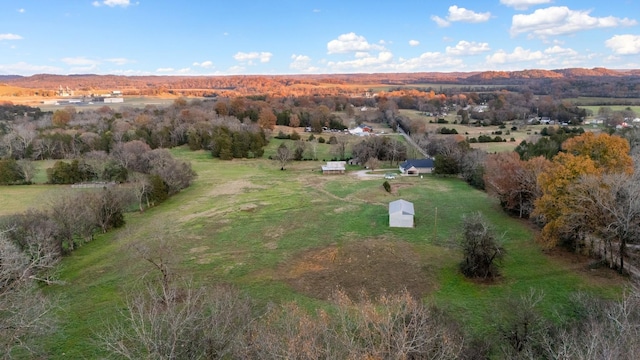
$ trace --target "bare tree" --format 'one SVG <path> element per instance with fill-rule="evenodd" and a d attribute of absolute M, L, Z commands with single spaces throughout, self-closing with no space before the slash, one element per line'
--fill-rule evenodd
<path fill-rule="evenodd" d="M 571 187 L 572 200 L 568 205 L 572 210 L 571 224 L 582 231 L 590 232 L 606 243 L 609 248 L 610 262 L 613 267 L 613 247 L 616 246 L 619 259 L 618 268 L 620 272 L 624 271 L 624 260 L 627 255 L 627 244 L 636 242 L 640 232 L 640 177 L 637 172 L 633 175 L 620 173 L 606 174 L 599 176 L 594 175 L 581 177 L 578 182 Z"/>
<path fill-rule="evenodd" d="M 53 331 L 56 324 L 51 313 L 56 303 L 42 295 L 34 285 L 38 273 L 37 269 L 42 266 L 43 262 L 49 263 L 48 259 L 37 257 L 30 257 L 22 251 L 5 236 L 5 232 L 0 232 L 0 359 L 10 359 L 16 357 L 38 357 L 40 337 Z"/>
<path fill-rule="evenodd" d="M 335 155 L 338 159 L 339 160 L 345 160 L 346 148 L 349 139 L 344 136 L 338 136 L 332 150 Z"/>
<path fill-rule="evenodd" d="M 124 212 L 126 208 L 131 202 L 131 192 L 127 189 L 114 187 L 114 188 L 105 187 L 101 190 L 96 192 L 86 193 L 86 199 L 84 200 L 87 205 L 86 210 L 89 214 L 94 224 L 104 233 L 113 228 L 117 228 L 123 226 L 125 222 L 124 217 Z"/>
<path fill-rule="evenodd" d="M 161 238 L 153 248 L 139 244 L 134 246 L 136 253 L 153 266 L 160 275 L 160 281 L 151 280 L 145 283 L 142 288 L 135 289 L 134 295 L 128 298 L 126 308 L 123 312 L 125 323 L 112 323 L 104 333 L 99 336 L 101 341 L 110 352 L 128 359 L 155 358 L 169 359 L 198 358 L 216 359 L 228 357 L 244 348 L 242 344 L 244 330 L 251 321 L 251 304 L 248 299 L 233 288 L 221 286 L 213 289 L 199 287 L 188 281 L 181 281 L 179 276 L 175 276 L 171 266 L 171 259 L 175 253 L 169 243 Z"/>
<path fill-rule="evenodd" d="M 22 159 L 17 162 L 20 169 L 24 177 L 24 181 L 27 183 L 31 183 L 36 172 L 36 169 L 32 161 L 31 161 L 27 159 Z"/>
<path fill-rule="evenodd" d="M 131 186 L 133 190 L 134 195 L 137 201 L 140 212 L 144 212 L 145 204 L 148 209 L 150 206 L 149 195 L 152 189 L 151 183 L 146 175 L 139 173 L 135 173 L 132 175 L 130 175 L 129 180 Z"/>
<path fill-rule="evenodd" d="M 372 170 L 372 171 L 379 168 L 380 166 L 380 162 L 377 158 L 371 157 L 373 158 L 370 158 L 366 161 L 365 166 Z"/>
<path fill-rule="evenodd" d="M 145 143 L 139 140 L 134 140 L 126 143 L 118 142 L 115 144 L 111 153 L 114 158 L 125 168 L 135 171 L 147 173 L 148 172 L 146 154 L 151 151 L 151 148 Z"/>
<path fill-rule="evenodd" d="M 167 149 L 154 149 L 146 154 L 148 161 L 149 173 L 160 176 L 169 189 L 169 195 L 177 194 L 180 190 L 187 188 L 195 178 L 197 174 L 193 170 L 190 163 L 176 159 L 175 159 Z"/>
<path fill-rule="evenodd" d="M 289 148 L 283 143 L 278 147 L 278 148 L 275 155 L 275 159 L 279 164 L 281 168 L 281 170 L 285 170 L 286 164 L 290 162 L 293 156 Z"/>
<path fill-rule="evenodd" d="M 636 285 L 627 290 L 620 300 L 607 302 L 582 294 L 576 297 L 574 308 L 583 316 L 575 323 L 562 330 L 556 338 L 548 342 L 548 358 L 561 359 L 582 359 L 587 360 L 610 359 L 621 359 L 630 360 L 635 359 L 640 351 L 640 292 Z"/>
<path fill-rule="evenodd" d="M 308 142 L 309 146 L 307 147 L 311 153 L 311 158 L 314 160 L 318 160 L 317 153 L 318 146 L 318 142 L 314 140 Z"/>

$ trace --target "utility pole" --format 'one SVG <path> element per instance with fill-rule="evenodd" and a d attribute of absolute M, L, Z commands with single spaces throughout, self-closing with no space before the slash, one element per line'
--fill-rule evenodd
<path fill-rule="evenodd" d="M 434 227 L 434 243 L 437 239 L 437 207 L 435 207 Z"/>

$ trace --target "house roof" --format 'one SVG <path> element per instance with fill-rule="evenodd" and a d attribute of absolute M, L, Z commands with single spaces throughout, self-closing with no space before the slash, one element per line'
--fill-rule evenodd
<path fill-rule="evenodd" d="M 389 203 L 389 214 L 415 215 L 413 203 L 406 201 L 402 199 L 400 199 Z"/>
<path fill-rule="evenodd" d="M 344 171 L 345 169 L 346 161 L 330 161 L 326 163 L 328 164 L 322 166 L 322 171 L 340 170 Z"/>
<path fill-rule="evenodd" d="M 400 165 L 403 169 L 407 169 L 412 167 L 421 168 L 433 168 L 435 167 L 434 160 L 430 158 L 426 159 L 409 159 L 404 162 Z"/>

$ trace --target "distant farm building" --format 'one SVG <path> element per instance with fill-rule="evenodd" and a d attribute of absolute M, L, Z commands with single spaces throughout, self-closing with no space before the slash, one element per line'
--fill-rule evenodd
<path fill-rule="evenodd" d="M 413 203 L 401 199 L 389 203 L 389 227 L 397 227 L 412 228 L 414 225 L 414 218 L 415 212 Z"/>
<path fill-rule="evenodd" d="M 434 160 L 430 158 L 426 159 L 410 159 L 406 161 L 399 165 L 399 170 L 402 174 L 409 175 L 417 175 L 425 173 L 431 173 L 435 166 Z"/>
<path fill-rule="evenodd" d="M 328 161 L 327 164 L 322 166 L 323 175 L 324 174 L 344 174 L 346 169 L 345 170 L 346 162 L 344 161 Z"/>
<path fill-rule="evenodd" d="M 373 133 L 373 128 L 367 125 L 362 124 L 357 127 L 353 129 L 349 129 L 348 132 L 353 135 L 365 136 L 370 134 Z"/>

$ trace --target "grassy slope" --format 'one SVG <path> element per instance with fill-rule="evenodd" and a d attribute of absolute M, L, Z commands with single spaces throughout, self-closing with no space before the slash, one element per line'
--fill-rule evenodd
<path fill-rule="evenodd" d="M 158 207 L 141 214 L 129 214 L 127 228 L 102 236 L 81 248 L 62 262 L 60 277 L 67 285 L 47 288 L 48 292 L 61 298 L 61 327 L 55 335 L 45 340 L 54 357 L 91 358 L 104 356 L 94 339 L 105 323 L 118 316 L 127 291 L 151 270 L 129 247 L 134 241 L 154 246 L 160 234 L 173 242 L 173 262 L 181 273 L 204 283 L 226 282 L 236 284 L 261 302 L 296 300 L 308 307 L 324 306 L 323 302 L 296 293 L 276 276 L 278 267 L 306 249 L 323 247 L 332 244 L 340 245 L 370 237 L 379 237 L 412 243 L 439 284 L 438 289 L 429 299 L 454 310 L 459 317 L 478 330 L 482 329 L 484 313 L 500 298 L 526 292 L 533 286 L 546 292 L 545 306 L 562 305 L 573 291 L 586 289 L 609 295 L 616 293 L 616 287 L 601 286 L 578 274 L 564 271 L 562 267 L 544 255 L 532 241 L 533 233 L 519 222 L 504 215 L 493 200 L 458 180 L 434 177 L 397 179 L 392 183 L 398 187 L 393 196 L 383 191 L 379 180 L 358 180 L 350 176 L 322 176 L 318 171 L 320 162 L 292 163 L 287 171 L 279 171 L 276 164 L 267 160 L 236 160 L 226 162 L 210 159 L 208 154 L 175 150 L 177 155 L 191 160 L 199 176 L 194 185 Z M 458 229 L 462 215 L 474 211 L 481 211 L 491 218 L 498 231 L 506 233 L 509 255 L 504 268 L 505 278 L 497 285 L 478 285 L 466 280 L 457 272 L 458 252 L 451 244 L 452 238 Z M 387 203 L 398 198 L 414 201 L 417 213 L 415 229 L 390 229 L 387 225 Z M 433 226 L 437 207 L 437 235 Z"/>

